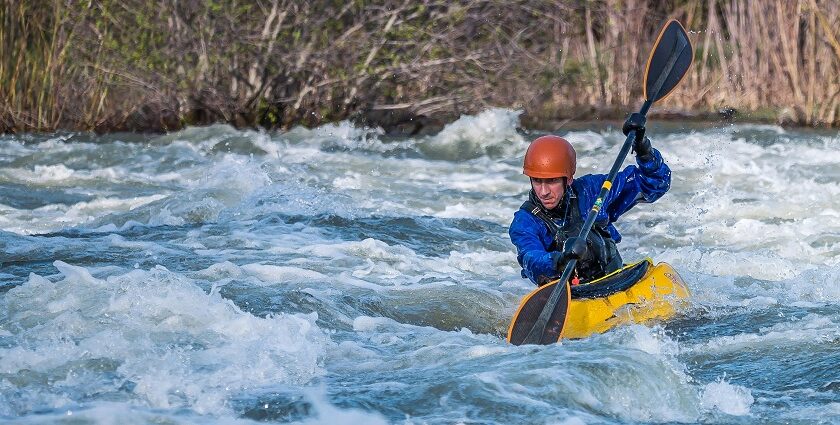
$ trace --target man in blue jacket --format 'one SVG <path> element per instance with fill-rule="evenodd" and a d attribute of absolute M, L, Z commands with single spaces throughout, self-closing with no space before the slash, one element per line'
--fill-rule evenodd
<path fill-rule="evenodd" d="M 633 147 L 638 165 L 630 165 L 618 173 L 585 242 L 577 238 L 588 213 L 599 194 L 607 175 L 595 174 L 574 178 L 576 166 L 576 154 L 570 143 L 564 139 L 553 135 L 539 137 L 531 143 L 525 155 L 523 173 L 530 177 L 531 187 L 528 200 L 516 211 L 509 229 L 510 239 L 517 249 L 517 259 L 522 269 L 522 275 L 540 286 L 559 276 L 570 258 L 578 259 L 572 283 L 591 281 L 621 268 L 623 263 L 616 246 L 622 237 L 612 223 L 637 204 L 654 202 L 667 192 L 670 186 L 670 169 L 664 162 L 660 153 L 650 145 L 650 140 L 644 136 L 645 117 L 635 112 L 624 124 L 622 132 L 636 131 Z"/>

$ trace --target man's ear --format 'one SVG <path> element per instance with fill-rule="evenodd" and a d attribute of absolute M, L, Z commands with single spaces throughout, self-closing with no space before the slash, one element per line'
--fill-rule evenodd
<path fill-rule="evenodd" d="M 567 179 L 567 185 L 566 185 L 567 187 L 571 186 L 574 180 L 574 177 L 571 177 Z"/>

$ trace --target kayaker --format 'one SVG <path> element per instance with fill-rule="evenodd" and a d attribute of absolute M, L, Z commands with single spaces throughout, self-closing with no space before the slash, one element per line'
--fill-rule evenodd
<path fill-rule="evenodd" d="M 622 129 L 625 136 L 633 129 L 636 135 L 633 144 L 637 165 L 630 165 L 618 173 L 606 198 L 586 241 L 580 240 L 577 236 L 607 177 L 605 174 L 592 174 L 574 178 L 576 167 L 576 152 L 567 140 L 555 135 L 541 136 L 531 143 L 524 157 L 523 174 L 530 176 L 531 188 L 528 199 L 515 213 L 509 229 L 510 239 L 517 249 L 517 258 L 522 270 L 522 276 L 541 286 L 562 274 L 565 264 L 572 258 L 578 259 L 571 283 L 590 281 L 622 268 L 623 262 L 616 246 L 622 237 L 612 223 L 638 203 L 653 203 L 669 190 L 671 174 L 659 151 L 651 147 L 650 139 L 645 136 L 645 117 L 635 112 L 625 122 Z"/>

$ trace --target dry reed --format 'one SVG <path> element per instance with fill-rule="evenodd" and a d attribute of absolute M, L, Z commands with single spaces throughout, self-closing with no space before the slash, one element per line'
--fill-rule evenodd
<path fill-rule="evenodd" d="M 7 0 L 0 7 L 0 132 L 49 131 L 57 129 L 163 131 L 189 124 L 228 122 L 238 126 L 290 127 L 353 118 L 415 132 L 424 119 L 448 119 L 494 106 L 524 108 L 529 124 L 564 118 L 612 117 L 639 107 L 641 69 L 659 26 L 670 17 L 681 19 L 696 47 L 695 66 L 685 82 L 661 107 L 672 110 L 703 112 L 735 107 L 750 119 L 830 126 L 840 126 L 840 2 L 823 0 L 782 1 L 694 0 L 659 2 L 644 0 L 552 1 L 444 0 L 317 1 L 267 0 L 248 2 L 237 0 L 162 2 L 147 0 L 35 0 Z"/>

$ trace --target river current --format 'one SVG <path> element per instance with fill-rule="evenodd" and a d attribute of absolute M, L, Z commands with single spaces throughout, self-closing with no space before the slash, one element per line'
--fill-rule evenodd
<path fill-rule="evenodd" d="M 519 300 L 534 287 L 521 277 L 507 229 L 529 186 L 520 164 L 528 142 L 542 133 L 520 129 L 518 112 L 498 109 L 463 117 L 434 135 L 401 139 L 346 123 L 279 132 L 237 130 L 223 125 L 189 129 L 165 135 L 91 134 L 0 135 L 0 421 L 15 423 L 200 423 L 411 424 L 840 423 L 840 138 L 839 134 L 745 124 L 707 126 L 650 121 L 649 134 L 673 171 L 672 190 L 656 203 L 637 205 L 616 224 L 624 239 L 618 246 L 626 262 L 648 258 L 673 264 L 693 293 L 676 317 L 666 322 L 622 326 L 604 334 L 547 346 L 511 346 L 503 338 Z M 578 150 L 578 175 L 607 172 L 624 138 L 615 127 L 579 125 L 559 130 Z"/>

